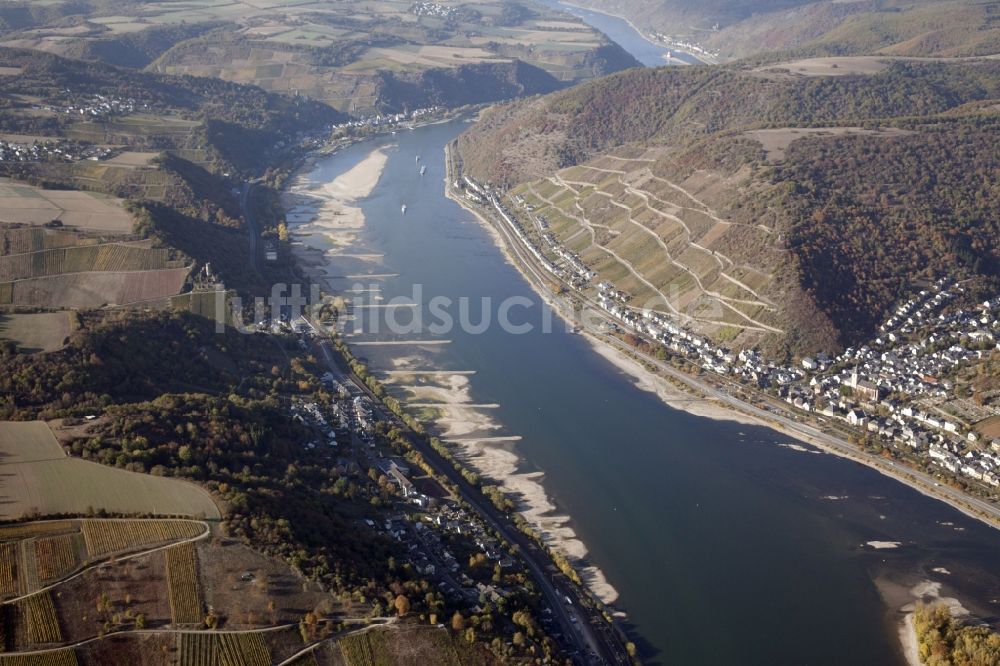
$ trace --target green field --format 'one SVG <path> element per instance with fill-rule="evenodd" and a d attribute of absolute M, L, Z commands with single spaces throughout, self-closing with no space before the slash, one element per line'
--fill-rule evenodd
<path fill-rule="evenodd" d="M 52 351 L 62 348 L 64 341 L 72 330 L 71 314 L 66 312 L 15 314 L 0 314 L 0 340 L 9 340 L 14 342 L 21 353 L 31 353 Z"/>
<path fill-rule="evenodd" d="M 213 518 L 220 518 L 220 512 L 207 491 L 193 484 L 178 480 L 131 472 L 66 456 L 45 422 L 0 422 L 0 520 L 12 520 L 36 513 L 41 515 L 85 513 L 92 509 L 127 514 L 180 515 Z"/>

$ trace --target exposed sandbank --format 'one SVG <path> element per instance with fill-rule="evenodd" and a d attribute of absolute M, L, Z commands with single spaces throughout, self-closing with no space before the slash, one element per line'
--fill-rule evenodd
<path fill-rule="evenodd" d="M 332 291 L 329 282 L 333 274 L 327 267 L 332 265 L 343 266 L 351 261 L 365 265 L 378 262 L 374 255 L 362 255 L 345 258 L 342 251 L 355 243 L 365 224 L 364 215 L 357 202 L 371 194 L 380 179 L 388 158 L 384 148 L 376 148 L 357 164 L 328 183 L 317 185 L 309 177 L 314 165 L 310 162 L 298 172 L 282 198 L 286 211 L 297 211 L 288 214 L 290 235 L 295 239 L 316 235 L 323 236 L 331 247 L 327 249 L 312 247 L 296 239 L 291 243 L 293 255 L 309 275 Z"/>
<path fill-rule="evenodd" d="M 459 374 L 446 375 L 424 376 L 416 383 L 410 375 L 392 375 L 391 384 L 405 391 L 404 404 L 420 403 L 433 405 L 420 408 L 434 411 L 434 427 L 442 439 L 463 438 L 461 442 L 451 444 L 457 457 L 479 474 L 496 482 L 516 501 L 520 512 L 541 535 L 544 541 L 576 563 L 581 576 L 593 593 L 606 603 L 613 603 L 619 594 L 598 568 L 586 563 L 587 547 L 578 537 L 571 525 L 571 517 L 560 512 L 545 490 L 542 471 L 523 472 L 521 459 L 513 442 L 488 441 L 504 427 L 481 408 L 475 407 L 469 375 Z M 414 356 L 392 359 L 394 367 L 423 366 Z"/>

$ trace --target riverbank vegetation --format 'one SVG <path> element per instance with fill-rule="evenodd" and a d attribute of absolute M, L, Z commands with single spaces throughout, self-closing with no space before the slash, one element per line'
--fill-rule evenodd
<path fill-rule="evenodd" d="M 913 621 L 918 643 L 919 655 L 922 662 L 928 666 L 989 666 L 1000 663 L 1000 635 L 985 626 L 973 626 L 965 624 L 952 616 L 948 607 L 942 604 L 927 606 L 920 604 L 914 612 Z"/>

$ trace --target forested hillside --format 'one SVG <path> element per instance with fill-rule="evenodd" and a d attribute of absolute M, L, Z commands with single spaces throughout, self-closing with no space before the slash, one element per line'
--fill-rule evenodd
<path fill-rule="evenodd" d="M 875 73 L 839 76 L 795 76 L 781 66 L 697 67 L 629 71 L 542 98 L 520 102 L 488 113 L 459 140 L 465 170 L 484 181 L 509 186 L 579 172 L 568 168 L 580 164 L 634 188 L 652 176 L 681 186 L 734 226 L 721 236 L 712 234 L 712 248 L 773 278 L 765 289 L 786 289 L 789 276 L 802 294 L 783 293 L 780 310 L 768 325 L 789 332 L 770 342 L 779 348 L 804 350 L 827 345 L 826 325 L 841 346 L 867 337 L 890 307 L 916 279 L 948 274 L 973 279 L 974 294 L 997 285 L 1000 256 L 996 184 L 1000 87 L 1000 62 L 993 60 L 942 62 L 846 60 L 843 67 L 875 66 Z M 614 166 L 602 155 L 643 155 L 650 160 Z M 746 236 L 754 225 L 775 232 L 765 240 Z M 823 313 L 818 319 L 810 301 Z M 583 192 L 576 200 L 586 208 Z"/>

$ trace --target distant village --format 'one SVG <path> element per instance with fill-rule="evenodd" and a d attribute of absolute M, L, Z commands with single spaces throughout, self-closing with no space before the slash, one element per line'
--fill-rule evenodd
<path fill-rule="evenodd" d="M 1000 438 L 986 440 L 972 425 L 997 414 L 997 410 L 975 405 L 970 399 L 955 400 L 954 373 L 983 361 L 1000 348 L 1000 296 L 963 309 L 954 306 L 966 289 L 944 276 L 897 307 L 880 328 L 878 337 L 863 346 L 849 348 L 834 357 L 821 352 L 803 359 L 794 367 L 764 359 L 756 350 L 734 351 L 686 329 L 664 313 L 630 307 L 631 296 L 607 281 L 592 285 L 595 275 L 577 256 L 560 245 L 548 229 L 548 222 L 517 194 L 510 200 L 531 223 L 542 243 L 539 247 L 498 193 L 466 176 L 452 184 L 471 201 L 489 206 L 547 272 L 580 292 L 594 288 L 597 305 L 627 331 L 699 366 L 706 371 L 732 378 L 782 398 L 790 407 L 849 425 L 859 437 L 906 450 L 951 473 L 993 487 L 1000 487 Z"/>
<path fill-rule="evenodd" d="M 363 128 L 367 127 L 382 128 L 394 126 L 409 121 L 417 120 L 444 111 L 444 107 L 434 106 L 397 113 L 362 116 L 333 126 L 334 131 L 352 128 Z"/>
<path fill-rule="evenodd" d="M 661 42 L 667 46 L 677 50 L 689 53 L 696 56 L 702 56 L 707 58 L 716 59 L 720 58 L 720 52 L 708 50 L 692 42 L 680 39 L 661 33 L 652 33 L 652 38 L 657 41 Z"/>
<path fill-rule="evenodd" d="M 130 98 L 123 98 L 98 94 L 76 100 L 72 103 L 60 106 L 54 105 L 36 105 L 32 108 L 63 114 L 83 115 L 96 119 L 117 115 L 126 115 L 144 109 L 148 109 L 150 105 L 140 103 Z M 64 90 L 64 94 L 73 95 L 72 91 Z"/>
<path fill-rule="evenodd" d="M 418 16 L 430 16 L 442 18 L 448 18 L 454 16 L 457 12 L 456 8 L 432 2 L 420 1 L 412 3 L 408 11 Z"/>
<path fill-rule="evenodd" d="M 107 147 L 84 143 L 55 139 L 56 140 L 32 141 L 31 143 L 0 140 L 0 162 L 75 162 L 84 160 L 95 161 L 106 160 L 116 155 L 118 151 Z"/>

